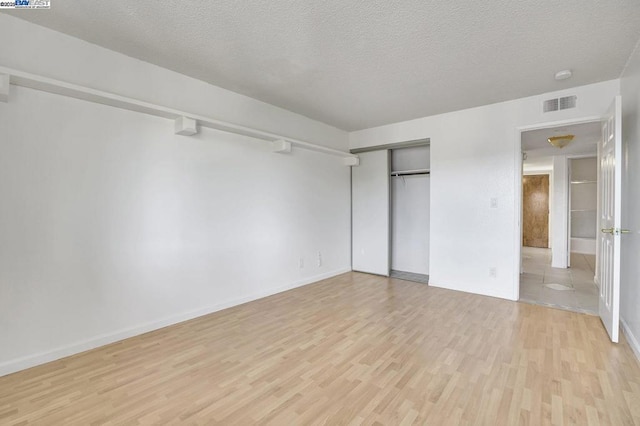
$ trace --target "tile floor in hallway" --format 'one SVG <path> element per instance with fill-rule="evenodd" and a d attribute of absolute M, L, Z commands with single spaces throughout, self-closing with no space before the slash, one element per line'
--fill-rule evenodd
<path fill-rule="evenodd" d="M 571 269 L 551 268 L 551 249 L 523 247 L 523 272 L 520 277 L 520 301 L 554 307 L 568 310 L 596 315 L 598 314 L 598 290 L 593 280 L 595 271 L 595 256 L 575 253 L 571 253 Z M 557 290 L 549 287 L 548 284 L 559 284 L 568 290 Z"/>

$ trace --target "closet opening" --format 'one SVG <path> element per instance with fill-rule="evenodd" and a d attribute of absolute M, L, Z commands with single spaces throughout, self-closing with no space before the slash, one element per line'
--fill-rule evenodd
<path fill-rule="evenodd" d="M 417 147 L 399 148 L 390 150 L 391 161 L 390 182 L 390 277 L 428 284 L 429 278 L 430 188 L 430 147 L 426 145 Z"/>
<path fill-rule="evenodd" d="M 352 267 L 354 271 L 379 275 L 428 284 L 429 276 L 430 238 L 430 139 L 422 139 L 359 149 L 350 151 L 358 154 L 360 159 L 359 166 L 351 168 L 352 188 Z"/>

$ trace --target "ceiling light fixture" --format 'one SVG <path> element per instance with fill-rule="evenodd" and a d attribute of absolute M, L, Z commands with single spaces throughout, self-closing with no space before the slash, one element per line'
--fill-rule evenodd
<path fill-rule="evenodd" d="M 548 142 L 553 146 L 557 148 L 561 149 L 568 145 L 574 138 L 575 136 L 571 134 L 566 135 L 549 137 Z"/>
<path fill-rule="evenodd" d="M 564 70 L 557 72 L 555 75 L 555 79 L 558 81 L 569 79 L 572 75 L 572 71 L 570 70 Z"/>

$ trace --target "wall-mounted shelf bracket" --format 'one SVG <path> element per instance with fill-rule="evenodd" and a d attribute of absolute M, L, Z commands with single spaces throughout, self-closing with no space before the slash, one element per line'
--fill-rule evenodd
<path fill-rule="evenodd" d="M 358 156 L 349 156 L 351 157 L 346 157 L 343 159 L 345 167 L 346 166 L 359 166 L 360 164 L 360 160 Z"/>
<path fill-rule="evenodd" d="M 273 142 L 272 143 L 273 149 L 272 147 L 273 152 L 278 153 L 291 153 L 292 149 L 292 145 L 290 142 L 280 139 L 282 140 L 277 140 Z"/>
<path fill-rule="evenodd" d="M 175 119 L 175 134 L 180 135 L 188 136 L 192 136 L 198 133 L 197 123 L 196 120 L 183 116 L 181 116 Z"/>

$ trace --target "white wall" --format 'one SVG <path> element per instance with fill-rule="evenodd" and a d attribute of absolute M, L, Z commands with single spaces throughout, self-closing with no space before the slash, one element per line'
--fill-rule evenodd
<path fill-rule="evenodd" d="M 0 105 L 0 375 L 229 306 L 350 270 L 350 171 L 338 157 L 297 149 L 290 155 L 272 154 L 268 142 L 206 129 L 194 137 L 174 136 L 172 121 L 12 85 L 9 102 Z M 346 141 L 346 136 L 336 129 L 109 51 L 0 15 L 1 64 L 80 83 L 192 111 L 206 110 L 213 116 L 226 111 L 238 122 L 277 127 L 279 132 L 320 143 Z M 317 266 L 317 252 L 322 254 L 322 266 Z"/>
<path fill-rule="evenodd" d="M 410 175 L 408 176 L 391 178 L 391 269 L 395 270 L 429 275 L 429 226 L 430 204 L 430 175 Z M 392 170 L 397 171 L 428 169 L 430 165 L 429 160 L 429 146 L 395 149 L 391 151 Z"/>
<path fill-rule="evenodd" d="M 519 152 L 520 138 L 519 129 L 528 130 L 553 122 L 560 124 L 565 121 L 602 116 L 619 90 L 619 79 L 572 89 L 408 121 L 350 133 L 350 147 L 355 148 L 426 138 L 431 138 L 431 172 L 430 281 L 432 285 L 517 300 L 518 294 L 520 237 L 519 228 L 519 211 L 521 160 Z M 544 114 L 541 102 L 549 97 L 578 95 L 577 108 Z M 497 277 L 489 278 L 489 269 L 496 267 Z M 491 198 L 496 198 L 498 208 L 491 208 Z"/>
<path fill-rule="evenodd" d="M 623 205 L 622 226 L 633 231 L 621 237 L 622 264 L 621 273 L 621 316 L 624 333 L 640 359 L 640 264 L 638 257 L 640 250 L 640 198 L 638 194 L 640 184 L 640 49 L 636 48 L 626 67 L 621 79 L 623 142 L 624 157 L 623 166 Z"/>
<path fill-rule="evenodd" d="M 552 193 L 553 198 L 552 221 L 554 225 L 552 235 L 551 247 L 552 253 L 552 267 L 557 268 L 568 268 L 568 228 L 569 188 L 568 161 L 566 156 L 553 156 L 553 178 L 552 183 L 553 189 Z"/>

